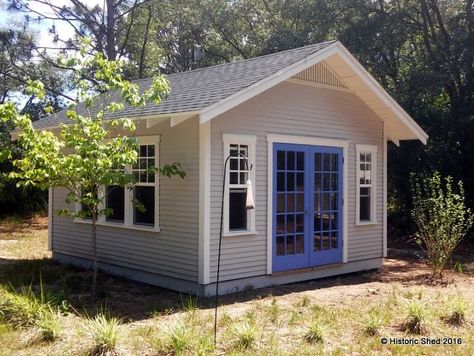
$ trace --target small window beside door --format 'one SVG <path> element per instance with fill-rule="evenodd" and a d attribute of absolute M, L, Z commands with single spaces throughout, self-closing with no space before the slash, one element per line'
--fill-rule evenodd
<path fill-rule="evenodd" d="M 254 164 L 256 136 L 245 135 L 223 134 L 224 148 L 224 162 L 229 157 L 228 165 L 226 175 L 226 183 L 224 195 L 224 235 L 232 236 L 236 235 L 251 234 L 255 233 L 255 209 L 249 210 L 246 207 L 247 187 L 247 180 L 252 180 L 252 187 L 255 187 L 255 167 L 251 170 L 247 169 Z M 248 160 L 248 166 L 246 161 Z"/>
<path fill-rule="evenodd" d="M 357 189 L 356 204 L 356 224 L 359 225 L 376 223 L 376 162 L 377 146 L 367 145 L 356 145 L 356 159 L 357 163 L 356 170 L 356 185 Z"/>

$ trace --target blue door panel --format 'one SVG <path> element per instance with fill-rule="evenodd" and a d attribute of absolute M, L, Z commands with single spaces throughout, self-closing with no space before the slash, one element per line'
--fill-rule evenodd
<path fill-rule="evenodd" d="M 273 237 L 272 241 L 273 255 L 273 272 L 341 262 L 342 258 L 342 153 L 342 148 L 276 143 L 273 148 Z"/>

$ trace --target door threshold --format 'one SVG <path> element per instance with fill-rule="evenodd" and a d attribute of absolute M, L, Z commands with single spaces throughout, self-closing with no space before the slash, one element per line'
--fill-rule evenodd
<path fill-rule="evenodd" d="M 279 276 L 294 273 L 300 273 L 309 272 L 317 270 L 321 270 L 329 268 L 339 267 L 345 264 L 341 262 L 337 263 L 335 263 L 316 266 L 310 267 L 299 268 L 295 269 L 291 269 L 283 271 L 272 272 L 271 275 Z"/>

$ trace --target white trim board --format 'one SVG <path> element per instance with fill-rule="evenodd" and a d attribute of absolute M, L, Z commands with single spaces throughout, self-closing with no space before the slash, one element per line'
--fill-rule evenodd
<path fill-rule="evenodd" d="M 211 201 L 210 197 L 211 193 L 211 123 L 207 121 L 207 123 L 199 125 L 199 247 L 198 278 L 199 284 L 210 284 L 210 209 Z"/>
<path fill-rule="evenodd" d="M 267 156 L 268 160 L 267 205 L 267 274 L 272 274 L 272 270 L 273 222 L 273 213 L 272 209 L 273 205 L 273 144 L 277 143 L 300 144 L 318 146 L 339 147 L 343 149 L 343 155 L 344 159 L 343 168 L 343 228 L 342 241 L 343 239 L 342 263 L 348 263 L 348 174 L 348 168 L 347 164 L 348 158 L 349 141 L 339 139 L 323 138 L 307 136 L 282 135 L 276 134 L 267 134 L 268 152 Z"/>

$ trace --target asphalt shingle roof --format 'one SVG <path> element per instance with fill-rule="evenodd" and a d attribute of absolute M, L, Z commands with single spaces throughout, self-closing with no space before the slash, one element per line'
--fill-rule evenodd
<path fill-rule="evenodd" d="M 275 73 L 282 69 L 295 63 L 324 48 L 334 42 L 330 41 L 316 44 L 240 61 L 223 64 L 175 74 L 167 75 L 171 85 L 171 93 L 158 105 L 150 103 L 143 107 L 126 106 L 124 110 L 119 112 L 116 116 L 127 117 L 135 117 L 176 113 L 201 110 Z M 61 122 L 67 123 L 68 119 L 65 116 L 65 110 L 54 115 L 35 121 L 34 126 L 39 129 L 57 126 Z M 143 91 L 151 85 L 152 78 L 135 81 Z M 77 109 L 80 113 L 82 104 L 79 104 Z"/>

